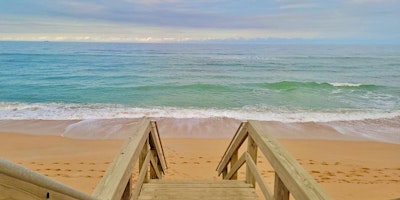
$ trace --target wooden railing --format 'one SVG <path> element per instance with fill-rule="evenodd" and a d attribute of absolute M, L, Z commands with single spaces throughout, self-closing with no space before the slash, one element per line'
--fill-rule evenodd
<path fill-rule="evenodd" d="M 254 186 L 258 184 L 266 200 L 289 200 L 290 193 L 296 199 L 310 199 L 314 200 L 319 199 L 331 199 L 322 189 L 318 184 L 274 138 L 268 134 L 268 129 L 259 122 L 254 121 L 242 122 L 236 133 L 224 155 L 217 168 L 218 175 L 222 175 L 223 179 L 237 179 L 238 170 L 246 163 L 246 182 Z M 275 171 L 275 182 L 273 195 L 267 187 L 261 174 L 256 165 L 257 161 L 257 151 L 259 148 Z M 240 148 L 247 138 L 247 148 L 239 158 L 238 156 Z"/>
<path fill-rule="evenodd" d="M 105 175 L 97 186 L 93 193 L 93 196 L 100 199 L 110 200 L 123 199 L 136 199 L 138 196 L 143 183 L 147 182 L 149 178 L 148 175 L 148 171 L 150 171 L 150 179 L 161 179 L 163 174 L 167 168 L 163 150 L 159 136 L 156 122 L 147 120 L 143 120 L 137 131 L 129 137 L 121 149 L 119 154 L 111 164 Z M 132 186 L 132 170 L 139 159 L 139 174 L 133 191 L 131 190 Z"/>
<path fill-rule="evenodd" d="M 160 140 L 156 122 L 145 119 L 140 124 L 137 130 L 131 134 L 110 166 L 101 181 L 97 186 L 92 195 L 88 195 L 42 175 L 18 165 L 0 158 L 0 199 L 34 199 L 89 200 L 102 199 L 106 200 L 133 199 L 137 199 L 142 185 L 150 179 L 161 179 L 167 168 L 163 148 Z M 132 173 L 139 159 L 139 173 L 134 187 L 132 191 Z"/>
<path fill-rule="evenodd" d="M 73 200 L 95 200 L 96 198 L 60 183 L 49 178 L 45 176 L 34 172 L 21 166 L 0 158 L 0 199 L 18 199 L 22 200 L 31 199 L 50 199 Z"/>

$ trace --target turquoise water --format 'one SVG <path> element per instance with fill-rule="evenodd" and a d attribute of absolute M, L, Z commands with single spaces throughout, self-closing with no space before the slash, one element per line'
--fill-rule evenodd
<path fill-rule="evenodd" d="M 242 119 L 252 119 L 286 121 L 323 121 L 388 118 L 400 117 L 400 46 L 295 45 L 229 44 L 145 44 L 30 42 L 0 42 L 0 119 L 64 119 L 154 117 L 230 117 Z"/>

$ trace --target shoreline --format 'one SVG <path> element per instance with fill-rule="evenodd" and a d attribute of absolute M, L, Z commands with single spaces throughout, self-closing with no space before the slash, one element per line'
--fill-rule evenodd
<path fill-rule="evenodd" d="M 370 119 L 354 121 L 309 122 L 290 122 L 268 121 L 261 121 L 268 129 L 273 136 L 279 139 L 316 139 L 331 140 L 354 141 L 373 141 L 400 144 L 400 117 L 386 119 Z M 94 119 L 72 120 L 0 120 L 0 132 L 14 132 L 32 135 L 49 135 L 80 139 L 124 139 L 130 133 L 135 130 L 136 123 L 143 118 L 119 118 L 115 119 Z M 232 138 L 240 124 L 241 120 L 230 118 L 151 118 L 157 121 L 159 127 L 160 133 L 163 138 Z"/>

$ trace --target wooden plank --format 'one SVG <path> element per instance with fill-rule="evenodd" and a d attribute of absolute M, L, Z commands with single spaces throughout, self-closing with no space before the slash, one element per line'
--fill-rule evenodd
<path fill-rule="evenodd" d="M 150 180 L 148 184 L 226 184 L 238 182 L 236 183 L 242 183 L 246 184 L 246 182 L 245 181 L 237 180 L 176 180 L 152 179 L 154 180 Z"/>
<path fill-rule="evenodd" d="M 235 165 L 238 160 L 238 150 L 236 150 L 233 154 L 231 158 L 230 164 L 231 168 L 230 170 L 232 171 L 234 169 L 232 169 Z M 237 172 L 235 172 L 239 169 L 236 169 L 234 174 L 231 175 L 229 179 L 236 180 L 237 180 L 238 176 L 237 177 Z"/>
<path fill-rule="evenodd" d="M 248 124 L 249 135 L 253 138 L 259 148 L 264 155 L 266 157 L 273 168 L 295 199 L 331 199 L 323 190 L 318 184 L 297 162 L 273 137 L 268 134 L 268 129 L 259 122 L 255 121 L 250 121 Z"/>
<path fill-rule="evenodd" d="M 161 197 L 167 197 L 171 199 L 176 199 L 177 197 L 181 198 L 185 197 L 187 199 L 194 198 L 192 197 L 207 199 L 217 199 L 221 197 L 231 197 L 229 198 L 238 197 L 253 197 L 255 200 L 256 198 L 255 190 L 252 188 L 185 188 L 184 190 L 181 188 L 167 188 L 163 189 L 143 190 L 140 196 L 142 197 L 146 196 Z"/>
<path fill-rule="evenodd" d="M 246 161 L 247 165 L 249 168 L 249 172 L 252 173 L 253 176 L 260 188 L 264 196 L 267 200 L 272 200 L 273 198 L 272 194 L 271 193 L 268 189 L 265 183 L 261 174 L 257 168 L 257 167 L 251 155 L 247 153 L 246 154 Z"/>
<path fill-rule="evenodd" d="M 44 199 L 48 196 L 54 199 L 69 200 L 76 199 L 89 200 L 93 200 L 97 198 L 95 198 L 89 195 L 42 175 L 6 160 L 0 157 L 0 199 Z"/>
<path fill-rule="evenodd" d="M 159 161 L 161 165 L 162 169 L 162 173 L 163 171 L 164 175 L 167 169 L 167 165 L 163 148 L 161 139 L 160 138 L 158 128 L 156 121 L 151 121 L 152 130 L 151 133 L 151 138 L 153 139 L 152 143 L 153 141 L 155 149 L 157 152 L 157 157 L 159 157 Z"/>
<path fill-rule="evenodd" d="M 252 137 L 248 137 L 247 142 L 248 143 L 247 148 L 247 152 L 250 157 L 251 157 L 253 162 L 256 163 L 257 163 L 257 146 Z M 246 182 L 255 186 L 255 180 L 253 174 L 250 172 L 249 165 L 247 165 L 246 170 Z"/>
<path fill-rule="evenodd" d="M 239 128 L 237 133 L 231 142 L 230 146 L 228 148 L 224 154 L 224 155 L 217 168 L 218 175 L 220 175 L 224 169 L 228 164 L 231 159 L 232 155 L 238 150 L 243 143 L 247 137 L 248 133 L 247 132 L 247 122 L 242 122 L 241 126 Z"/>
<path fill-rule="evenodd" d="M 238 169 L 245 163 L 246 159 L 245 154 L 242 154 L 242 155 L 236 163 L 232 167 L 228 174 L 226 175 L 224 179 L 229 180 L 236 174 L 237 174 Z"/>
<path fill-rule="evenodd" d="M 279 177 L 278 174 L 275 173 L 275 177 L 274 192 L 274 199 L 277 200 L 289 200 L 290 194 L 289 196 L 289 191 Z"/>
<path fill-rule="evenodd" d="M 93 195 L 101 199 L 119 199 L 121 198 L 130 177 L 129 177 L 138 159 L 142 149 L 149 134 L 151 129 L 150 122 L 148 119 L 144 119 L 138 126 L 137 130 L 132 133 L 126 141 L 121 150 L 119 154 L 114 160 L 111 164 L 107 171 L 105 175 L 95 189 Z"/>
<path fill-rule="evenodd" d="M 152 152 L 151 156 L 150 157 L 150 161 L 153 175 L 151 177 L 152 179 L 156 178 L 161 179 L 162 177 L 162 175 L 159 168 L 158 169 L 158 165 L 154 158 L 156 156 L 152 156 L 154 155 L 153 152 L 156 152 L 154 151 L 150 151 Z"/>
<path fill-rule="evenodd" d="M 245 182 L 236 182 L 220 184 L 208 183 L 193 183 L 187 182 L 189 183 L 181 184 L 171 183 L 161 184 L 151 183 L 147 183 L 143 185 L 143 188 L 210 188 L 208 187 L 217 188 L 252 188 L 252 185 L 244 183 Z"/>
<path fill-rule="evenodd" d="M 131 177 L 127 184 L 125 188 L 124 192 L 121 198 L 121 200 L 129 200 L 131 198 L 132 186 L 132 179 Z M 129 176 L 132 177 L 132 176 L 133 175 Z"/>
<path fill-rule="evenodd" d="M 139 173 L 139 175 L 132 193 L 131 200 L 137 199 L 139 195 L 146 177 L 149 165 L 148 164 L 144 164 L 142 168 Z M 150 151 L 148 151 L 148 153 L 144 161 L 144 163 L 149 163 L 152 156 L 152 152 Z"/>
<path fill-rule="evenodd" d="M 150 151 L 149 148 L 149 140 L 147 137 L 147 140 L 146 140 L 139 157 L 139 170 L 140 172 L 143 167 L 147 167 L 148 163 L 145 162 L 146 157 L 149 151 Z M 148 182 L 149 178 L 148 177 L 148 173 L 146 173 L 144 180 L 144 182 Z"/>

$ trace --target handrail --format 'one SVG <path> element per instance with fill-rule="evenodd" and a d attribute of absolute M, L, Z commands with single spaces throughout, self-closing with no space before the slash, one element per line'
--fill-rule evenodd
<path fill-rule="evenodd" d="M 295 199 L 331 199 L 322 189 L 314 179 L 297 162 L 278 142 L 278 141 L 268 134 L 267 128 L 257 121 L 250 121 L 246 123 L 242 123 L 238 130 L 237 134 L 232 140 L 227 150 L 221 160 L 217 168 L 218 175 L 222 174 L 224 179 L 236 179 L 237 177 L 233 175 L 236 174 L 240 167 L 246 163 L 246 183 L 253 184 L 254 188 L 256 183 L 259 185 L 262 192 L 266 199 L 284 200 L 288 200 L 291 193 Z M 260 149 L 263 154 L 267 159 L 275 171 L 275 180 L 274 195 L 268 190 L 256 165 L 257 153 L 257 149 Z M 238 161 L 237 156 L 237 152 L 247 138 L 248 147 L 246 151 Z M 230 164 L 230 169 L 227 168 Z"/>
<path fill-rule="evenodd" d="M 43 175 L 1 158 L 0 159 L 0 199 L 51 199 L 92 200 L 96 200 L 96 198 L 49 178 Z"/>
<path fill-rule="evenodd" d="M 93 200 L 102 199 L 106 200 L 129 199 L 136 199 L 144 182 L 148 182 L 148 169 L 149 169 L 150 179 L 161 179 L 167 168 L 164 151 L 161 142 L 156 122 L 145 119 L 140 122 L 136 129 L 126 140 L 119 153 L 109 167 L 106 173 L 91 195 L 86 194 L 49 178 L 45 176 L 8 161 L 4 159 L 0 158 L 0 199 L 45 199 L 88 200 Z M 139 176 L 134 189 L 132 192 L 132 172 L 139 159 Z"/>
<path fill-rule="evenodd" d="M 233 155 L 236 154 L 238 150 L 243 143 L 247 137 L 247 122 L 242 122 L 239 127 L 235 135 L 221 160 L 217 168 L 218 175 L 219 175 L 225 171 L 225 174 L 227 169 L 226 168 L 229 163 L 230 162 Z"/>
<path fill-rule="evenodd" d="M 123 199 L 130 199 L 136 197 L 131 195 L 132 172 L 138 160 L 140 159 L 139 166 L 139 171 L 142 172 L 145 168 L 143 181 L 138 180 L 134 190 L 140 189 L 147 178 L 147 169 L 149 164 L 151 164 L 150 175 L 151 178 L 161 178 L 160 171 L 164 174 L 167 167 L 164 154 L 158 134 L 157 124 L 145 118 L 141 123 L 137 130 L 130 135 L 121 149 L 119 154 L 110 165 L 106 173 L 94 191 L 93 196 L 103 199 L 115 200 L 124 197 Z"/>

